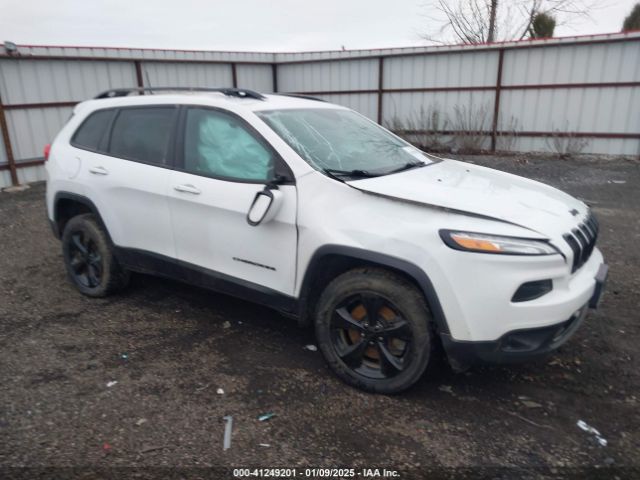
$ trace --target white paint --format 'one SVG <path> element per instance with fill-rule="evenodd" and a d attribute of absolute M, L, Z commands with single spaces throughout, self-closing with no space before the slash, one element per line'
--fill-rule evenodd
<path fill-rule="evenodd" d="M 508 331 L 546 326 L 567 320 L 589 300 L 595 288 L 595 275 L 604 258 L 597 249 L 576 273 L 571 273 L 573 253 L 561 236 L 585 220 L 587 205 L 553 188 L 534 181 L 482 167 L 446 160 L 396 174 L 343 183 L 314 170 L 254 114 L 259 110 L 309 108 L 343 108 L 330 104 L 280 96 L 267 96 L 265 101 L 231 98 L 218 94 L 173 94 L 89 101 L 78 106 L 74 118 L 55 139 L 48 164 L 47 202 L 49 217 L 53 219 L 53 199 L 58 190 L 87 196 L 95 203 L 116 245 L 147 250 L 257 284 L 294 297 L 300 295 L 303 280 L 313 254 L 326 244 L 352 247 L 408 261 L 427 274 L 435 288 L 454 339 L 478 341 L 496 339 Z M 243 117 L 270 143 L 292 170 L 297 185 L 280 185 L 281 204 L 272 220 L 252 228 L 245 218 L 256 193 L 265 187 L 259 184 L 226 181 L 122 160 L 75 149 L 67 142 L 85 116 L 98 107 L 164 104 L 168 103 L 205 105 L 225 109 Z M 439 234 L 441 229 L 548 240 L 562 253 L 542 256 L 496 255 L 461 252 L 445 245 Z M 524 282 L 549 278 L 553 280 L 554 290 L 538 299 L 520 303 L 509 302 L 514 292 Z M 82 155 L 81 171 L 75 179 L 69 179 L 62 166 L 66 158 Z M 188 185 L 200 194 L 174 190 L 176 185 Z M 105 168 L 109 175 L 91 175 L 90 168 Z"/>

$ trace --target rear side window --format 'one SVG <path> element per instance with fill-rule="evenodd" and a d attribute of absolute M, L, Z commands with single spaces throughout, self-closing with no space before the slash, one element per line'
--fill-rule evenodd
<path fill-rule="evenodd" d="M 74 135 L 72 139 L 72 145 L 82 148 L 96 151 L 100 150 L 101 142 L 105 138 L 111 119 L 116 111 L 115 110 L 102 110 L 94 112 L 83 122 Z"/>
<path fill-rule="evenodd" d="M 146 163 L 163 165 L 167 163 L 167 150 L 176 112 L 174 107 L 156 107 L 154 108 L 129 108 L 120 110 L 115 120 L 112 131 L 108 153 L 114 156 Z"/>

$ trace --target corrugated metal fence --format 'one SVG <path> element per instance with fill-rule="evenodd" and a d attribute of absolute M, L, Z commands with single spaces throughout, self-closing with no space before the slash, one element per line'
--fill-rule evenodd
<path fill-rule="evenodd" d="M 520 151 L 542 151 L 581 150 L 586 153 L 621 155 L 640 155 L 640 33 L 595 36 L 471 46 L 418 47 L 398 49 L 295 53 L 256 53 L 144 50 L 136 49 L 19 46 L 17 54 L 0 54 L 0 187 L 43 179 L 41 147 L 50 142 L 71 113 L 74 104 L 109 88 L 145 86 L 236 86 L 266 92 L 292 92 L 317 96 L 352 108 L 385 125 L 401 131 L 417 142 L 435 148 L 445 144 L 460 148 Z"/>

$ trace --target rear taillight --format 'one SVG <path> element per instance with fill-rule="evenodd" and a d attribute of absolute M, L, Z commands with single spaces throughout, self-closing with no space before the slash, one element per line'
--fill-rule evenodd
<path fill-rule="evenodd" d="M 47 161 L 49 157 L 51 146 L 52 145 L 48 144 L 44 146 L 43 152 L 45 161 Z"/>

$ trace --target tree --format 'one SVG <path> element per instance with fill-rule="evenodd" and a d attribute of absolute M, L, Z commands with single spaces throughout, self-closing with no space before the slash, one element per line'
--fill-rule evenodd
<path fill-rule="evenodd" d="M 623 25 L 623 31 L 634 30 L 640 30 L 640 3 L 637 3 L 629 14 L 625 19 Z"/>
<path fill-rule="evenodd" d="M 553 37 L 554 30 L 556 25 L 556 21 L 554 17 L 546 13 L 538 13 L 533 19 L 529 33 L 530 38 L 549 38 Z"/>
<path fill-rule="evenodd" d="M 495 26 L 497 10 L 498 0 L 492 0 L 490 5 L 489 22 L 489 27 L 487 39 L 488 42 L 494 42 L 495 38 Z"/>
<path fill-rule="evenodd" d="M 519 40 L 531 37 L 537 32 L 533 27 L 534 22 L 539 15 L 548 16 L 539 18 L 540 28 L 551 28 L 547 17 L 552 17 L 556 25 L 567 25 L 581 18 L 589 17 L 589 12 L 598 6 L 598 0 L 429 0 L 425 6 L 428 10 L 427 16 L 437 27 L 422 36 L 427 40 L 440 43 L 447 43 L 453 41 L 460 41 L 467 44 L 486 43 L 497 41 Z"/>

